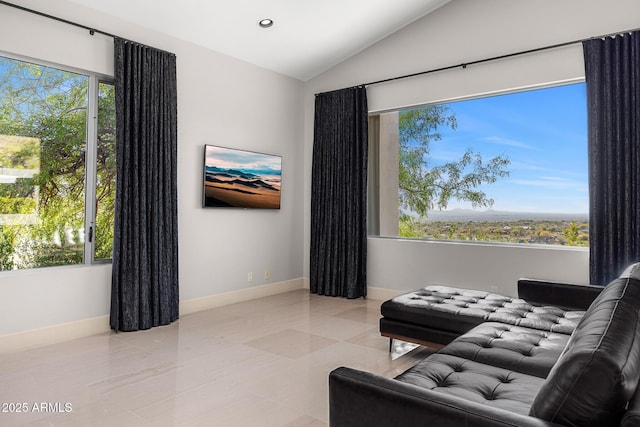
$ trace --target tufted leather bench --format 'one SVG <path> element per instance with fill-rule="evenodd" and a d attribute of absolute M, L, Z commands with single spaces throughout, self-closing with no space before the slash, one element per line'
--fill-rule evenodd
<path fill-rule="evenodd" d="M 640 264 L 634 264 L 602 290 L 576 323 L 570 335 L 552 325 L 547 331 L 539 327 L 547 322 L 560 326 L 561 319 L 575 318 L 565 314 L 553 320 L 545 315 L 553 310 L 545 310 L 541 322 L 534 322 L 536 327 L 522 326 L 522 320 L 511 323 L 487 321 L 464 333 L 436 353 L 429 356 L 395 378 L 388 378 L 344 367 L 332 371 L 329 380 L 330 426 L 341 426 L 484 426 L 618 426 L 631 427 L 640 424 Z M 504 297 L 499 304 L 485 303 L 499 298 L 481 296 L 467 306 L 458 306 L 459 296 L 469 301 L 470 295 L 448 289 L 436 297 L 432 294 L 425 296 L 448 301 L 430 308 L 428 312 L 438 312 L 440 307 L 449 306 L 445 312 L 451 315 L 450 307 L 456 305 L 463 310 L 476 310 L 478 306 L 489 306 L 497 309 L 485 311 L 486 317 L 504 308 L 522 310 L 525 303 Z M 537 306 L 533 307 L 522 312 L 535 313 Z"/>
<path fill-rule="evenodd" d="M 381 306 L 380 330 L 382 335 L 433 346 L 448 344 L 452 340 L 476 326 L 487 321 L 496 322 L 557 333 L 571 334 L 584 314 L 583 310 L 568 309 L 550 305 L 538 306 L 525 300 L 487 292 L 433 285 L 401 295 L 385 302 Z"/>

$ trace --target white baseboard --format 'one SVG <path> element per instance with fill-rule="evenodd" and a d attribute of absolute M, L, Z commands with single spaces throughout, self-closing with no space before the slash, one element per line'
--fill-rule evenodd
<path fill-rule="evenodd" d="M 180 302 L 179 311 L 181 316 L 213 308 L 245 301 L 297 290 L 304 289 L 304 279 L 300 278 L 281 282 L 264 285 L 238 290 L 191 299 Z"/>
<path fill-rule="evenodd" d="M 401 294 L 406 293 L 406 291 L 403 291 L 390 289 L 375 287 L 367 286 L 367 298 L 378 301 L 385 301 Z M 308 290 L 310 287 L 310 280 L 307 276 L 301 279 L 303 282 L 303 288 Z"/>
<path fill-rule="evenodd" d="M 10 353 L 58 343 L 75 339 L 108 332 L 110 331 L 109 316 L 94 317 L 96 318 L 85 319 L 31 330 L 23 331 L 5 335 L 0 337 L 0 354 Z"/>
<path fill-rule="evenodd" d="M 367 298 L 378 301 L 385 301 L 407 292 L 408 291 L 403 291 L 391 289 L 374 287 L 369 286 L 367 289 Z"/>
<path fill-rule="evenodd" d="M 0 354 L 10 353 L 48 345 L 108 332 L 110 331 L 109 316 L 102 316 L 34 329 L 0 336 Z M 309 279 L 305 277 L 233 291 L 181 301 L 179 307 L 180 316 L 222 306 L 302 289 L 309 289 Z M 368 287 L 368 299 L 384 301 L 403 293 L 402 291 L 382 288 Z"/>

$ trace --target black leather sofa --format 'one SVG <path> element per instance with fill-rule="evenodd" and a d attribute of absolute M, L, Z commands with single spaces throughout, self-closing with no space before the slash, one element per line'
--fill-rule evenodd
<path fill-rule="evenodd" d="M 429 342 L 442 338 L 444 347 L 393 379 L 345 367 L 332 371 L 329 378 L 330 425 L 337 426 L 640 426 L 640 393 L 636 392 L 640 376 L 640 264 L 634 264 L 601 291 L 586 294 L 586 300 L 596 296 L 586 311 L 567 310 L 569 304 L 560 303 L 561 307 L 540 307 L 529 300 L 477 295 L 475 300 L 463 291 L 437 302 L 442 295 L 414 295 L 418 300 L 405 299 L 412 316 L 427 315 L 435 328 L 423 321 L 416 325 L 437 333 L 418 338 Z M 558 302 L 575 290 L 560 285 L 561 291 L 550 290 L 539 297 L 546 304 L 553 302 L 553 292 L 559 292 Z M 433 298 L 435 305 L 417 310 L 421 297 Z M 538 282 L 533 287 L 554 289 L 555 284 Z M 459 322 L 451 321 L 458 316 L 462 317 Z M 454 339 L 455 330 L 461 330 Z"/>

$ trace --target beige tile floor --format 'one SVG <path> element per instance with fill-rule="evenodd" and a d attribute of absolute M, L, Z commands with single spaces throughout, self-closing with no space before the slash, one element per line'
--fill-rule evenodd
<path fill-rule="evenodd" d="M 339 366 L 349 366 L 393 377 L 425 356 L 429 350 L 420 348 L 393 361 L 388 350 L 388 340 L 378 335 L 379 302 L 371 300 L 350 300 L 314 295 L 302 290 L 213 309 L 185 316 L 171 325 L 133 333 L 103 334 L 27 351 L 0 356 L 0 426 L 297 426 L 326 426 L 328 421 L 328 372 Z M 26 413 L 5 413 L 22 407 L 26 403 Z M 33 410 L 40 403 L 48 404 L 44 411 Z"/>

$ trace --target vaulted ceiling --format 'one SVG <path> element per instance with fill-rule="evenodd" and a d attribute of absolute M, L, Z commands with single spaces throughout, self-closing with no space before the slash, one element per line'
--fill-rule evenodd
<path fill-rule="evenodd" d="M 451 0 L 214 0 L 112 0 L 106 1 L 84 0 L 69 0 L 75 3 L 228 55 L 303 81 L 308 80 L 416 20 L 438 8 Z M 264 18 L 274 20 L 270 28 L 261 28 L 257 23 Z"/>

